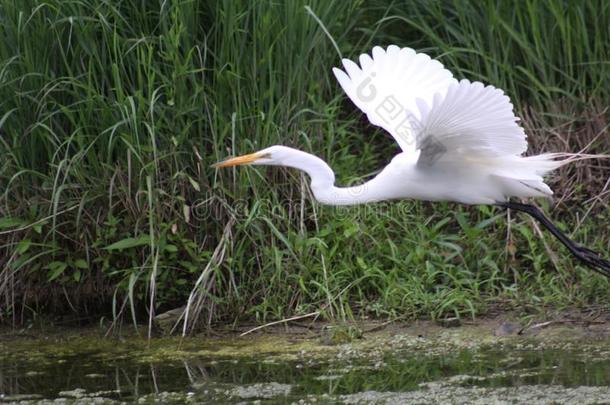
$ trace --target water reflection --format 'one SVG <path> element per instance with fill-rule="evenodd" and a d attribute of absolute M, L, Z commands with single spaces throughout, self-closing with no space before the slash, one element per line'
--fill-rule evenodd
<path fill-rule="evenodd" d="M 92 351 L 68 355 L 63 354 L 40 356 L 24 353 L 19 356 L 2 356 L 0 363 L 0 394 L 4 400 L 31 396 L 50 399 L 64 397 L 98 397 L 123 400 L 133 400 L 151 394 L 176 393 L 182 395 L 195 395 L 203 399 L 229 400 L 234 399 L 272 398 L 276 395 L 287 396 L 294 400 L 310 395 L 344 395 L 367 391 L 388 392 L 404 392 L 419 389 L 423 383 L 440 381 L 458 386 L 493 387 L 506 387 L 530 385 L 561 385 L 566 387 L 610 385 L 610 361 L 596 359 L 584 352 L 551 350 L 511 350 L 483 349 L 474 351 L 460 351 L 454 354 L 442 356 L 417 356 L 410 352 L 398 352 L 386 355 L 384 359 L 340 361 L 335 358 L 314 361 L 306 359 L 281 362 L 251 357 L 238 360 L 228 358 L 196 356 L 187 360 L 143 363 L 141 358 L 124 354 L 111 358 L 99 352 Z M 257 388 L 244 392 L 243 387 Z"/>

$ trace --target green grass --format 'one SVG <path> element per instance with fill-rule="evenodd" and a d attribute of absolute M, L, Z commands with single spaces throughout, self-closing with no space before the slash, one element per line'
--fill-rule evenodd
<path fill-rule="evenodd" d="M 608 303 L 609 282 L 577 267 L 563 248 L 546 234 L 542 240 L 530 221 L 518 216 L 507 229 L 505 214 L 491 208 L 408 202 L 349 208 L 321 207 L 313 201 L 304 176 L 294 171 L 274 168 L 243 168 L 215 172 L 208 165 L 223 158 L 277 144 L 298 147 L 328 160 L 342 185 L 362 181 L 386 164 L 398 148 L 384 132 L 372 128 L 343 94 L 329 69 L 341 63 L 335 45 L 344 57 L 355 57 L 376 45 L 396 44 L 423 50 L 447 65 L 457 76 L 486 81 L 508 91 L 528 129 L 531 150 L 605 152 L 610 146 L 607 128 L 607 101 L 610 94 L 610 5 L 603 0 L 568 4 L 562 1 L 486 2 L 373 2 L 169 1 L 1 1 L 0 56 L 0 297 L 0 321 L 18 323 L 40 315 L 71 314 L 76 319 L 95 320 L 103 315 L 143 324 L 162 311 L 189 304 L 188 328 L 213 322 L 266 321 L 318 311 L 326 318 L 476 316 L 497 304 L 522 310 Z M 592 248 L 608 252 L 607 162 L 593 161 L 563 169 L 551 180 L 561 202 L 554 216 L 566 229 L 583 222 L 571 236 Z"/>

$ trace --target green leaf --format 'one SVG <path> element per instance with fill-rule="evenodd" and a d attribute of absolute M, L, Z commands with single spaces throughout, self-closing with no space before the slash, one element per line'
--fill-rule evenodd
<path fill-rule="evenodd" d="M 354 222 L 355 223 L 352 223 L 345 229 L 343 233 L 346 238 L 349 238 L 354 235 L 358 233 L 359 233 L 360 229 L 359 224 Z"/>
<path fill-rule="evenodd" d="M 477 227 L 475 228 L 482 229 L 496 222 L 497 222 L 500 217 L 504 216 L 504 213 L 501 213 L 501 214 L 491 217 L 480 222 L 475 226 Z"/>
<path fill-rule="evenodd" d="M 18 227 L 23 226 L 28 224 L 28 222 L 19 218 L 5 217 L 4 218 L 0 218 L 0 229 L 5 229 Z"/>
<path fill-rule="evenodd" d="M 76 270 L 73 274 L 73 278 L 75 282 L 80 282 L 81 276 L 81 272 L 80 270 Z"/>
<path fill-rule="evenodd" d="M 436 243 L 439 245 L 447 248 L 454 251 L 459 254 L 460 253 L 463 251 L 462 247 L 454 243 L 449 242 L 445 241 L 437 241 Z"/>
<path fill-rule="evenodd" d="M 78 259 L 74 261 L 74 265 L 76 268 L 83 269 L 88 269 L 88 263 L 83 259 Z"/>
<path fill-rule="evenodd" d="M 202 191 L 201 190 L 200 185 L 191 177 L 187 175 L 187 177 L 190 183 L 194 189 L 198 192 Z"/>
<path fill-rule="evenodd" d="M 149 245 L 150 243 L 150 235 L 143 235 L 138 238 L 126 238 L 116 242 L 110 245 L 105 247 L 104 249 L 109 250 L 115 250 L 126 249 L 140 246 Z"/>
<path fill-rule="evenodd" d="M 283 243 L 289 251 L 291 255 L 295 258 L 296 258 L 296 256 L 292 248 L 292 245 L 286 237 L 286 236 L 282 234 L 272 222 L 267 218 L 263 218 L 263 219 L 267 224 L 270 228 L 272 232 L 279 240 L 283 242 Z"/>
<path fill-rule="evenodd" d="M 165 246 L 164 250 L 171 253 L 175 253 L 179 250 L 178 249 L 175 245 L 169 244 Z"/>
<path fill-rule="evenodd" d="M 194 273 L 198 271 L 199 269 L 200 268 L 191 262 L 185 261 L 180 261 L 179 263 L 187 270 L 191 273 Z"/>
<path fill-rule="evenodd" d="M 21 240 L 17 246 L 17 250 L 16 248 L 17 253 L 21 255 L 22 254 L 26 252 L 30 248 L 31 244 L 32 243 L 30 239 L 23 239 L 25 240 Z"/>
<path fill-rule="evenodd" d="M 55 261 L 56 262 L 52 262 L 47 266 L 49 269 L 49 271 L 47 275 L 48 281 L 52 281 L 62 275 L 64 271 L 67 267 L 67 263 Z"/>

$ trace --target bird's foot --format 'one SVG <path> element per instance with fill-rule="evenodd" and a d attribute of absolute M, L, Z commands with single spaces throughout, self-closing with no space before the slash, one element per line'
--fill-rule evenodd
<path fill-rule="evenodd" d="M 577 247 L 578 253 L 577 257 L 585 264 L 599 273 L 604 275 L 610 278 L 610 261 L 607 260 L 600 257 L 598 253 L 590 249 L 580 246 Z"/>

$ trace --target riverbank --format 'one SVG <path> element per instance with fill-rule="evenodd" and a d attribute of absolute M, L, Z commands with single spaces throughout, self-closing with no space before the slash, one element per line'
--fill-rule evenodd
<path fill-rule="evenodd" d="M 125 2 L 26 0 L 1 3 L 0 99 L 0 324 L 23 323 L 41 317 L 78 317 L 94 323 L 101 318 L 146 324 L 150 317 L 188 305 L 189 331 L 220 323 L 240 323 L 251 318 L 263 323 L 320 311 L 325 319 L 407 317 L 411 319 L 485 316 L 500 302 L 516 308 L 546 306 L 560 308 L 610 304 L 610 283 L 574 261 L 564 246 L 527 217 L 493 207 L 406 201 L 339 207 L 322 206 L 313 200 L 307 177 L 289 169 L 253 167 L 219 171 L 209 166 L 222 159 L 282 143 L 324 158 L 336 173 L 336 185 L 359 185 L 377 174 L 400 150 L 388 134 L 371 124 L 343 92 L 331 70 L 345 58 L 356 60 L 376 45 L 410 47 L 439 61 L 459 79 L 477 80 L 501 89 L 509 96 L 527 136 L 529 154 L 556 152 L 606 154 L 610 149 L 608 131 L 610 8 L 605 0 L 570 2 L 551 0 L 516 8 L 512 2 L 440 2 L 370 0 L 365 2 L 291 1 L 199 1 Z M 610 250 L 607 158 L 575 161 L 548 175 L 556 202 L 534 201 L 562 231 L 587 248 L 604 253 Z"/>

